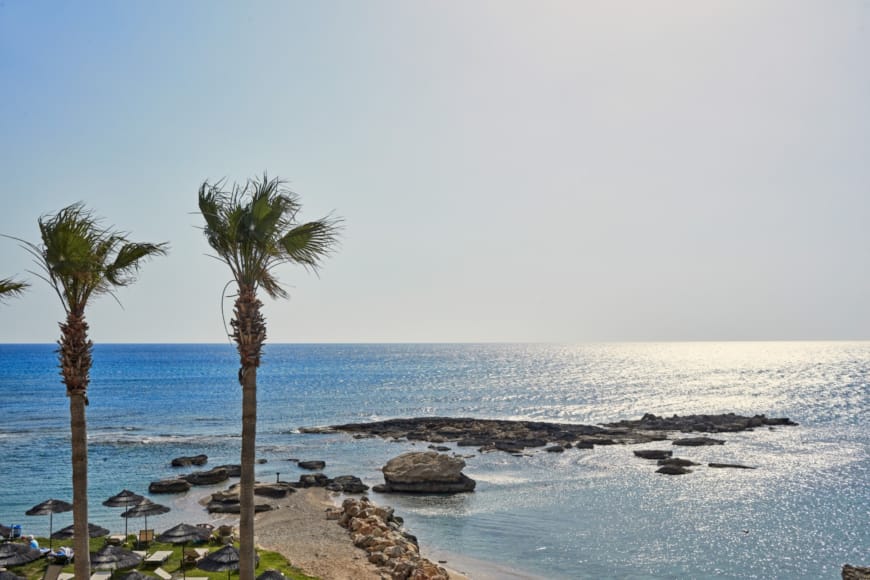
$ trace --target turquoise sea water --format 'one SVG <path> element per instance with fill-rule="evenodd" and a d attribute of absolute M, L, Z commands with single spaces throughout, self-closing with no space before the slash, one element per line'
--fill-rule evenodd
<path fill-rule="evenodd" d="M 788 343 L 670 343 L 545 345 L 269 345 L 259 376 L 258 456 L 268 461 L 257 467 L 260 480 L 296 480 L 301 472 L 288 458 L 327 460 L 327 475 L 355 474 L 371 485 L 382 481 L 378 469 L 390 456 L 426 446 L 336 435 L 300 435 L 297 427 L 400 417 L 435 415 L 530 419 L 591 424 L 653 414 L 736 412 L 790 417 L 801 426 L 725 435 L 726 445 L 681 452 L 697 461 L 737 462 L 759 467 L 754 471 L 699 468 L 690 475 L 672 478 L 655 474 L 653 465 L 632 456 L 633 447 L 616 446 L 519 457 L 460 448 L 468 457 L 465 472 L 479 482 L 475 493 L 446 497 L 374 496 L 375 502 L 393 504 L 425 548 L 439 554 L 455 554 L 548 578 L 837 578 L 842 563 L 870 565 L 870 342 Z M 239 462 L 240 402 L 235 351 L 228 345 L 97 345 L 88 406 L 91 522 L 123 532 L 120 510 L 102 507 L 102 500 L 126 487 L 142 494 L 152 480 L 179 474 L 167 464 L 175 456 L 207 453 L 210 465 Z M 0 432 L 5 482 L 0 487 L 0 524 L 23 524 L 26 533 L 47 534 L 48 518 L 24 517 L 24 511 L 47 498 L 71 499 L 68 404 L 57 371 L 53 345 L 0 345 Z M 172 496 L 153 496 L 175 510 L 148 522 L 159 530 L 182 521 L 206 521 L 210 517 Z M 71 524 L 70 513 L 54 516 L 55 529 Z"/>

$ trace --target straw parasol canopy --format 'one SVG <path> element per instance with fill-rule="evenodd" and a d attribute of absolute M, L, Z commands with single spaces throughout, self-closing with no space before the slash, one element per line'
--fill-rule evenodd
<path fill-rule="evenodd" d="M 228 580 L 231 571 L 238 570 L 239 566 L 239 554 L 238 549 L 231 545 L 227 545 L 219 550 L 212 552 L 202 559 L 196 564 L 197 568 L 207 571 L 215 572 L 228 571 Z M 260 559 L 255 553 L 255 567 Z"/>
<path fill-rule="evenodd" d="M 50 519 L 49 540 L 49 548 L 52 548 L 51 538 L 53 523 L 53 514 L 72 511 L 73 507 L 71 503 L 62 500 L 50 499 L 41 503 L 26 511 L 24 515 L 35 516 L 49 515 Z"/>
<path fill-rule="evenodd" d="M 26 580 L 26 578 L 18 576 L 11 572 L 4 570 L 0 572 L 0 580 Z"/>
<path fill-rule="evenodd" d="M 279 571 L 274 569 L 270 569 L 257 576 L 255 580 L 287 580 L 285 575 Z"/>
<path fill-rule="evenodd" d="M 183 544 L 189 542 L 203 541 L 208 539 L 212 533 L 208 529 L 184 523 L 180 523 L 156 537 L 157 541 L 176 544 Z"/>
<path fill-rule="evenodd" d="M 126 511 L 130 505 L 134 505 L 145 499 L 144 497 L 124 488 L 124 490 L 104 501 L 102 505 L 109 507 L 123 507 Z M 125 517 L 125 540 L 128 533 L 127 524 L 127 520 Z"/>
<path fill-rule="evenodd" d="M 0 524 L 0 536 L 2 536 L 8 538 L 11 534 L 12 528 L 4 525 Z"/>
<path fill-rule="evenodd" d="M 168 513 L 170 508 L 161 504 L 157 504 L 148 499 L 143 499 L 131 508 L 122 513 L 121 517 L 127 518 L 132 517 L 145 517 L 145 529 L 148 529 L 147 522 L 147 517 L 157 515 Z"/>
<path fill-rule="evenodd" d="M 211 534 L 210 530 L 184 523 L 181 523 L 165 531 L 156 538 L 158 542 L 163 542 L 183 545 L 189 542 L 195 542 L 207 540 Z M 182 567 L 183 578 L 186 578 L 186 572 L 184 566 L 184 547 L 182 547 Z"/>
<path fill-rule="evenodd" d="M 109 534 L 109 530 L 107 529 L 92 523 L 88 523 L 88 534 L 90 538 L 93 538 L 105 536 Z M 74 525 L 71 525 L 51 534 L 51 539 L 69 539 L 74 537 Z"/>
<path fill-rule="evenodd" d="M 99 551 L 90 553 L 90 560 L 92 568 L 108 570 L 115 570 L 129 568 L 139 565 L 142 561 L 143 557 L 133 552 L 117 546 L 106 544 Z"/>
<path fill-rule="evenodd" d="M 31 548 L 29 544 L 10 542 L 0 544 L 0 566 L 7 567 L 22 565 L 33 561 L 42 557 L 42 552 L 37 549 Z"/>

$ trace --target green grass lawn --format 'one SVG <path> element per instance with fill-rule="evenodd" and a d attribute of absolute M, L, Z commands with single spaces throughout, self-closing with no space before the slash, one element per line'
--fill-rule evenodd
<path fill-rule="evenodd" d="M 314 577 L 309 576 L 296 569 L 281 555 L 275 552 L 258 550 L 259 564 L 255 571 L 256 576 L 269 569 L 279 570 L 290 580 L 318 580 Z M 160 567 L 174 576 L 181 577 L 182 546 L 157 542 L 150 542 L 147 550 L 149 554 L 158 550 L 167 550 L 173 553 Z M 25 565 L 7 568 L 12 572 L 29 580 L 41 580 L 49 563 L 45 557 Z M 212 580 L 226 580 L 228 572 L 206 572 L 189 564 L 185 569 L 188 576 L 206 577 Z M 105 538 L 95 538 L 90 541 L 90 551 L 95 552 L 105 545 Z M 158 578 L 153 573 L 154 567 L 143 563 L 137 568 L 141 573 Z M 72 547 L 72 541 L 54 540 L 51 545 L 55 551 L 62 546 Z M 212 551 L 219 549 L 219 545 L 201 543 L 203 544 L 189 544 L 185 547 L 207 547 Z M 130 535 L 124 547 L 128 549 L 134 549 L 135 536 Z M 48 538 L 37 538 L 41 546 L 48 546 Z M 74 573 L 73 565 L 69 564 L 62 572 Z M 112 577 L 119 577 L 129 570 L 115 572 Z M 237 573 L 233 572 L 230 577 L 238 578 Z"/>

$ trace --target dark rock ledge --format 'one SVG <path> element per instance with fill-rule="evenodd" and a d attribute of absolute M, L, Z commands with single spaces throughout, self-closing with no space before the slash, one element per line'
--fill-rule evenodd
<path fill-rule="evenodd" d="M 322 427 L 300 428 L 301 433 L 328 433 L 343 432 L 356 435 L 366 435 L 395 440 L 403 439 L 425 441 L 439 444 L 451 442 L 457 445 L 478 447 L 480 451 L 502 450 L 511 453 L 521 452 L 527 448 L 541 448 L 557 445 L 567 448 L 589 449 L 597 445 L 636 444 L 668 439 L 667 431 L 718 433 L 744 431 L 764 426 L 791 426 L 797 424 L 787 418 L 769 418 L 764 415 L 746 417 L 733 414 L 675 416 L 666 418 L 647 413 L 639 420 L 625 420 L 600 426 L 530 421 L 493 420 L 468 418 L 430 417 L 395 419 L 366 423 L 355 423 Z M 707 444 L 717 444 L 718 440 L 703 438 Z"/>

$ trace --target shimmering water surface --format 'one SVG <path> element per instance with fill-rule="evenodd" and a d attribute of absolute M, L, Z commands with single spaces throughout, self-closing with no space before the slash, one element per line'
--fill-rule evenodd
<path fill-rule="evenodd" d="M 379 466 L 401 452 L 426 446 L 334 435 L 299 435 L 297 427 L 398 417 L 438 415 L 593 423 L 640 417 L 643 413 L 674 414 L 732 412 L 792 417 L 801 426 L 726 435 L 727 445 L 680 452 L 696 461 L 736 462 L 756 466 L 756 470 L 717 470 L 701 467 L 688 476 L 668 477 L 655 474 L 653 464 L 633 457 L 633 447 L 616 446 L 519 457 L 460 448 L 468 457 L 465 472 L 479 482 L 476 493 L 447 497 L 374 496 L 377 502 L 392 504 L 430 552 L 466 556 L 480 576 L 500 577 L 480 561 L 547 578 L 837 578 L 842 563 L 870 564 L 870 396 L 870 343 L 669 343 L 562 345 L 269 345 L 259 375 L 258 456 L 268 461 L 256 469 L 261 480 L 296 480 L 301 472 L 288 458 L 325 459 L 327 475 L 355 474 L 371 485 L 381 481 Z M 151 480 L 179 474 L 167 465 L 174 456 L 207 453 L 210 465 L 239 462 L 240 390 L 236 381 L 236 354 L 230 345 L 97 345 L 88 406 L 91 521 L 122 532 L 121 510 L 101 507 L 102 500 L 126 487 L 143 494 Z M 53 345 L 0 345 L 0 429 L 5 481 L 0 487 L 0 523 L 19 523 L 36 534 L 47 534 L 47 518 L 24 517 L 24 510 L 47 498 L 71 499 L 68 405 L 57 372 Z M 175 510 L 148 522 L 159 530 L 181 521 L 206 521 L 210 517 L 173 496 L 153 496 Z M 71 514 L 56 515 L 55 528 L 71 524 Z"/>

